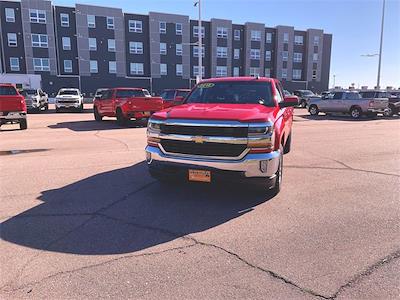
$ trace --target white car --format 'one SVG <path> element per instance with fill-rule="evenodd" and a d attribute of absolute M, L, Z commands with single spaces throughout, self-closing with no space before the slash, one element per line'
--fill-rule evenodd
<path fill-rule="evenodd" d="M 60 89 L 55 99 L 56 112 L 58 112 L 62 109 L 76 109 L 80 111 L 83 111 L 83 96 L 81 93 L 79 89 L 73 88 L 62 88 L 64 89 Z"/>

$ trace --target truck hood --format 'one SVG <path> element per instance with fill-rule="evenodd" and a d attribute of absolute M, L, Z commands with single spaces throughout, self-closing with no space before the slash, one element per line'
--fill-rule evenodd
<path fill-rule="evenodd" d="M 279 109 L 276 107 L 268 107 L 258 104 L 200 104 L 194 103 L 192 104 L 186 104 L 166 109 L 153 115 L 155 118 L 164 119 L 190 119 L 213 120 L 227 120 L 243 122 L 264 122 L 275 119 Z"/>

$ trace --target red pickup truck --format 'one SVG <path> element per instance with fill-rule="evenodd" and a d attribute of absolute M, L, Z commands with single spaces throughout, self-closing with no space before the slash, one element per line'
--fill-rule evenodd
<path fill-rule="evenodd" d="M 27 109 L 24 96 L 21 95 L 13 85 L 7 84 L 0 84 L 0 126 L 7 123 L 19 123 L 20 129 L 23 130 L 27 129 L 27 118 L 26 120 Z"/>
<path fill-rule="evenodd" d="M 163 100 L 163 107 L 166 108 L 179 105 L 183 103 L 183 101 L 190 92 L 192 90 L 188 89 L 165 89 L 160 95 L 160 96 Z"/>
<path fill-rule="evenodd" d="M 143 119 L 147 119 L 155 112 L 163 109 L 163 102 L 161 97 L 152 97 L 146 89 L 138 88 L 110 88 L 102 91 L 102 95 L 94 100 L 94 117 L 96 121 L 101 121 L 104 116 L 117 118 L 117 122 L 122 125 L 132 118 L 138 120 Z"/>
<path fill-rule="evenodd" d="M 282 86 L 278 80 L 270 78 L 250 77 L 230 77 L 204 80 L 195 86 L 182 105 L 170 108 L 154 114 L 148 121 L 146 156 L 150 174 L 156 179 L 163 180 L 182 178 L 190 181 L 211 182 L 221 179 L 235 180 L 261 183 L 262 188 L 275 195 L 280 191 L 282 179 L 283 154 L 290 152 L 292 136 L 293 107 L 298 105 L 298 98 L 293 96 L 284 97 Z"/>

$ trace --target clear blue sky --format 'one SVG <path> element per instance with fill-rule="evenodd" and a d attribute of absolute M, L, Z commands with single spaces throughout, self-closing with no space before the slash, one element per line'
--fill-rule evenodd
<path fill-rule="evenodd" d="M 247 21 L 260 22 L 272 27 L 279 25 L 291 25 L 298 29 L 319 28 L 333 35 L 330 81 L 330 87 L 333 83 L 333 74 L 336 74 L 336 84 L 346 87 L 353 83 L 357 86 L 367 85 L 371 87 L 376 84 L 378 57 L 364 57 L 360 55 L 378 53 L 382 7 L 382 0 L 264 0 L 202 0 L 203 19 L 220 18 L 230 19 L 241 24 Z M 385 24 L 381 78 L 381 86 L 391 86 L 400 87 L 400 0 L 386 0 Z M 193 19 L 197 19 L 197 9 L 193 7 L 194 0 L 116 0 L 112 1 L 100 0 L 84 0 L 80 1 L 68 0 L 53 0 L 53 3 L 58 5 L 73 6 L 76 2 L 80 3 L 121 8 L 126 12 L 146 14 L 150 11 L 163 12 L 188 15 Z"/>

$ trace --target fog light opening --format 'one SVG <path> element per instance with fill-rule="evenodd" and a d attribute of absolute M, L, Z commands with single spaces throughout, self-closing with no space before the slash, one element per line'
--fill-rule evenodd
<path fill-rule="evenodd" d="M 152 157 L 150 152 L 146 152 L 146 161 L 149 165 L 152 161 Z"/>
<path fill-rule="evenodd" d="M 262 173 L 266 173 L 267 172 L 268 162 L 269 161 L 264 160 L 262 161 L 260 161 L 260 170 Z"/>

